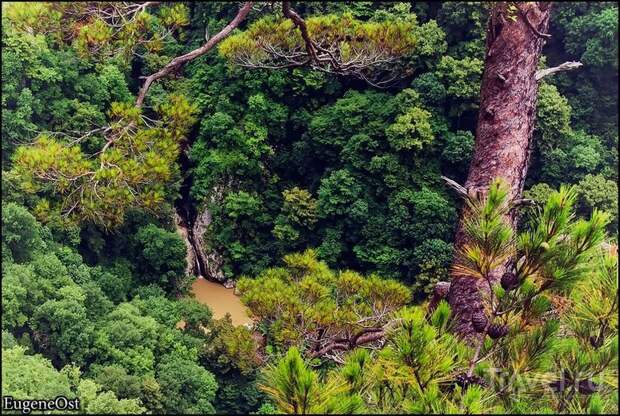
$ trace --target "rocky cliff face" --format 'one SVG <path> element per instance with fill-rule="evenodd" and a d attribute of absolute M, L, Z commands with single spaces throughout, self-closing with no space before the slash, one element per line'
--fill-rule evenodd
<path fill-rule="evenodd" d="M 191 230 L 191 237 L 193 241 L 193 249 L 199 265 L 204 277 L 208 279 L 224 283 L 225 277 L 221 269 L 223 262 L 222 256 L 209 246 L 205 240 L 205 234 L 212 221 L 211 212 L 205 207 L 196 217 Z"/>
<path fill-rule="evenodd" d="M 191 191 L 193 180 L 191 169 L 192 164 L 188 156 L 187 151 L 193 140 L 190 140 L 183 144 L 179 160 L 180 169 L 184 174 L 184 178 L 180 188 L 180 197 L 175 203 L 174 221 L 177 231 L 183 239 L 187 248 L 186 260 L 187 264 L 186 274 L 205 278 L 217 282 L 224 283 L 226 279 L 221 269 L 223 262 L 222 256 L 209 246 L 206 240 L 205 235 L 212 220 L 212 216 L 206 204 L 194 200 L 191 195 Z M 213 203 L 222 199 L 225 186 L 216 186 L 212 191 L 208 202 Z"/>
<path fill-rule="evenodd" d="M 196 257 L 194 248 L 193 244 L 189 240 L 188 229 L 184 220 L 176 211 L 174 214 L 174 221 L 177 231 L 181 236 L 186 246 L 186 264 L 187 262 L 186 273 L 188 275 L 197 275 L 198 270 L 198 266 L 196 262 Z"/>
<path fill-rule="evenodd" d="M 186 273 L 189 275 L 199 276 L 214 281 L 224 283 L 226 279 L 221 269 L 223 262 L 222 256 L 210 247 L 205 236 L 209 226 L 212 221 L 212 214 L 206 206 L 197 212 L 187 199 L 185 203 L 181 202 L 178 206 L 174 215 L 174 220 L 177 230 L 183 239 L 187 247 L 187 266 Z M 221 193 L 216 189 L 210 201 L 215 201 L 216 197 L 221 197 Z"/>

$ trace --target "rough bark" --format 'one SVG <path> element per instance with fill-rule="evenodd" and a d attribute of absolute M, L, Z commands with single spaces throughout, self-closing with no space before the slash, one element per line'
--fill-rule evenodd
<path fill-rule="evenodd" d="M 507 2 L 499 2 L 492 9 L 488 23 L 487 32 L 485 66 L 482 79 L 479 111 L 474 152 L 465 186 L 467 190 L 485 194 L 492 180 L 501 176 L 510 186 L 509 198 L 519 198 L 522 193 L 532 147 L 532 135 L 535 123 L 537 88 L 536 69 L 547 34 L 550 3 L 538 2 L 517 3 L 517 13 L 510 17 Z M 481 283 L 472 278 L 453 276 L 448 297 L 454 315 L 456 333 L 469 340 L 476 335 L 471 323 L 472 314 L 482 309 Z M 455 248 L 463 247 L 465 240 L 460 224 L 455 239 Z M 492 278 L 496 279 L 501 275 L 499 270 Z M 516 218 L 509 218 L 513 225 Z"/>
<path fill-rule="evenodd" d="M 334 359 L 333 352 L 338 351 L 349 351 L 361 346 L 369 347 L 373 347 L 381 346 L 385 343 L 387 334 L 399 326 L 403 322 L 402 318 L 396 318 L 389 321 L 381 326 L 369 327 L 360 329 L 356 332 L 338 336 L 325 336 L 327 330 L 324 328 L 319 329 L 317 338 L 311 341 L 316 345 L 306 353 L 310 358 L 327 357 Z M 327 354 L 332 354 L 331 358 Z M 341 360 L 337 359 L 338 363 Z"/>
<path fill-rule="evenodd" d="M 441 281 L 436 284 L 434 288 L 428 305 L 428 309 L 431 314 L 436 308 L 441 301 L 447 298 L 450 290 L 451 282 L 446 282 Z"/>

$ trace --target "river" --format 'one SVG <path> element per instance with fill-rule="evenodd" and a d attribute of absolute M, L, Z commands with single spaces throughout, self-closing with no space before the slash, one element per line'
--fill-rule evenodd
<path fill-rule="evenodd" d="M 196 300 L 208 306 L 213 313 L 213 318 L 218 319 L 224 317 L 226 313 L 230 313 L 233 325 L 239 325 L 250 324 L 254 321 L 248 316 L 248 310 L 242 303 L 239 296 L 234 294 L 234 289 L 227 289 L 222 285 L 203 278 L 197 278 L 193 283 L 191 292 L 195 295 Z"/>

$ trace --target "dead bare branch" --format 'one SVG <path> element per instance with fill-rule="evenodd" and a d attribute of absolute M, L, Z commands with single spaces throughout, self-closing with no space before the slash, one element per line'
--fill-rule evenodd
<path fill-rule="evenodd" d="M 456 191 L 459 195 L 463 197 L 467 197 L 468 193 L 467 194 L 467 189 L 462 186 L 453 180 L 444 176 L 440 177 L 445 181 L 447 185 Z"/>
<path fill-rule="evenodd" d="M 536 71 L 535 75 L 535 79 L 538 81 L 547 76 L 549 76 L 559 72 L 574 70 L 579 68 L 583 66 L 582 62 L 576 61 L 567 61 L 555 67 L 543 69 Z"/>

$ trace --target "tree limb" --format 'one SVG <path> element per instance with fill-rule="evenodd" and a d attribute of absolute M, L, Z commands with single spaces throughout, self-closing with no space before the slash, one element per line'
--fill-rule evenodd
<path fill-rule="evenodd" d="M 383 326 L 364 328 L 348 338 L 334 338 L 326 345 L 319 350 L 317 346 L 310 352 L 309 357 L 314 358 L 324 356 L 335 350 L 339 350 L 344 351 L 351 350 L 359 346 L 381 340 L 395 327 L 402 323 L 401 317 L 388 322 Z"/>
<path fill-rule="evenodd" d="M 282 1 L 282 9 L 284 16 L 292 20 L 295 25 L 300 29 L 301 35 L 304 41 L 308 54 L 311 58 L 312 61 L 317 62 L 318 60 L 316 53 L 315 43 L 310 38 L 305 21 L 295 11 L 290 8 L 290 1 Z"/>
<path fill-rule="evenodd" d="M 558 72 L 568 71 L 580 68 L 583 64 L 577 61 L 569 61 L 555 67 L 543 69 L 536 71 L 535 75 L 535 79 L 538 81 L 547 76 L 552 75 Z"/>
<path fill-rule="evenodd" d="M 447 177 L 443 176 L 440 177 L 445 181 L 447 185 L 457 192 L 460 196 L 465 197 L 467 197 L 468 193 L 467 194 L 467 189 L 453 180 Z"/>
<path fill-rule="evenodd" d="M 345 350 L 349 349 L 349 344 L 347 343 L 338 343 L 332 342 L 334 343 L 331 343 L 319 350 L 311 353 L 310 356 L 312 358 L 320 357 L 334 350 Z"/>
<path fill-rule="evenodd" d="M 399 59 L 403 52 L 391 50 L 390 43 L 383 39 L 376 41 L 366 38 L 364 34 L 354 35 L 350 34 L 335 41 L 322 36 L 320 32 L 310 35 L 307 23 L 301 15 L 291 8 L 290 1 L 282 1 L 282 10 L 284 17 L 292 21 L 294 25 L 289 36 L 294 36 L 298 27 L 301 37 L 301 42 L 295 42 L 294 46 L 287 43 L 282 44 L 271 39 L 261 39 L 260 35 L 254 41 L 257 48 L 262 50 L 267 54 L 258 56 L 247 52 L 240 48 L 230 54 L 229 58 L 238 65 L 250 68 L 275 69 L 297 67 L 308 65 L 313 69 L 327 73 L 342 75 L 351 75 L 363 80 L 378 88 L 386 88 L 399 78 L 398 72 L 390 66 Z M 343 45 L 342 39 L 346 39 L 349 48 L 345 54 L 341 49 Z M 408 48 L 407 39 L 398 38 L 398 42 L 405 42 L 400 47 Z"/>
<path fill-rule="evenodd" d="M 219 32 L 208 40 L 207 42 L 197 49 L 175 58 L 157 72 L 152 74 L 146 78 L 144 83 L 139 92 L 136 102 L 136 107 L 141 107 L 149 89 L 154 82 L 166 76 L 188 62 L 205 54 L 223 39 L 229 35 L 234 29 L 238 27 L 241 22 L 245 20 L 252 8 L 253 2 L 245 2 L 240 8 L 234 19 Z"/>
<path fill-rule="evenodd" d="M 381 338 L 384 334 L 384 330 L 380 327 L 378 328 L 365 328 L 360 331 L 350 338 L 349 342 L 350 346 L 354 347 L 368 341 L 363 341 L 371 334 L 375 335 L 379 333 Z"/>
<path fill-rule="evenodd" d="M 529 12 L 533 9 L 528 9 L 528 12 L 523 12 L 520 8 L 519 11 L 525 22 L 535 35 L 541 38 L 547 39 L 551 38 L 551 35 L 546 33 L 542 33 L 536 29 L 530 20 L 529 20 L 528 16 Z"/>

